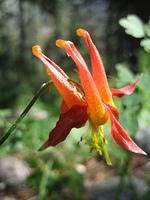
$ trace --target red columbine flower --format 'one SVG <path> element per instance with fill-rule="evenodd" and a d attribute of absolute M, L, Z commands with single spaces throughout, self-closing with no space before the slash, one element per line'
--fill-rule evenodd
<path fill-rule="evenodd" d="M 106 141 L 104 137 L 104 133 L 103 126 L 107 121 L 109 116 L 111 123 L 111 133 L 113 140 L 123 148 L 132 152 L 142 154 L 147 154 L 141 149 L 140 149 L 128 135 L 119 123 L 119 114 L 117 109 L 114 103 L 112 98 L 113 96 L 117 98 L 126 95 L 130 95 L 134 90 L 138 81 L 138 80 L 130 85 L 120 89 L 110 89 L 108 83 L 105 71 L 102 60 L 99 53 L 92 40 L 89 34 L 86 30 L 82 29 L 77 29 L 77 35 L 84 38 L 90 53 L 91 62 L 92 66 L 92 76 L 89 71 L 87 66 L 83 58 L 76 48 L 73 43 L 69 41 L 59 40 L 56 41 L 56 45 L 61 48 L 65 48 L 67 53 L 74 61 L 78 67 L 79 75 L 81 82 L 81 87 L 74 83 L 70 81 L 67 75 L 53 62 L 42 53 L 39 46 L 33 46 L 33 54 L 39 58 L 45 65 L 48 70 L 52 80 L 61 95 L 63 99 L 62 107 L 62 111 L 59 120 L 56 125 L 56 126 L 51 132 L 49 138 L 46 142 L 42 147 L 42 149 L 46 148 L 49 146 L 54 146 L 59 143 L 63 141 L 69 133 L 72 128 L 74 127 L 78 128 L 84 125 L 88 118 L 91 125 L 92 131 L 92 137 L 93 143 L 92 148 L 95 148 L 101 155 L 104 151 L 107 163 L 110 164 L 109 158 L 106 149 Z"/>
<path fill-rule="evenodd" d="M 44 64 L 50 75 L 52 80 L 63 99 L 62 105 L 61 108 L 61 113 L 58 121 L 55 128 L 50 132 L 49 138 L 43 145 L 40 149 L 41 151 L 49 146 L 54 146 L 63 141 L 67 136 L 71 130 L 71 129 L 75 127 L 78 128 L 82 127 L 86 122 L 88 118 L 87 113 L 87 104 L 84 99 L 83 93 L 79 92 L 81 90 L 72 82 L 70 82 L 68 77 L 63 70 L 43 54 L 39 46 L 37 45 L 32 48 L 32 50 L 33 54 L 41 60 Z"/>

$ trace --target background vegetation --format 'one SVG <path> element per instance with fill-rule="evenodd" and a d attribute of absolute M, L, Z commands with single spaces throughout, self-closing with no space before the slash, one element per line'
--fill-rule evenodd
<path fill-rule="evenodd" d="M 88 30 L 101 53 L 104 62 L 110 85 L 118 88 L 130 83 L 142 74 L 141 80 L 135 92 L 132 96 L 123 98 L 116 101 L 118 107 L 120 112 L 120 121 L 123 126 L 134 139 L 139 130 L 146 128 L 150 125 L 150 89 L 149 85 L 150 77 L 150 22 L 149 5 L 148 1 L 133 1 L 123 0 L 119 1 L 111 0 L 102 0 L 98 1 L 94 0 L 71 1 L 67 0 L 0 0 L 0 137 L 4 134 L 13 121 L 27 104 L 32 97 L 43 82 L 49 81 L 49 77 L 45 71 L 43 65 L 32 56 L 31 49 L 33 45 L 38 44 L 42 47 L 44 53 L 62 67 L 67 74 L 78 81 L 77 73 L 73 70 L 75 66 L 71 59 L 69 59 L 63 51 L 55 46 L 55 40 L 61 38 L 74 41 L 90 67 L 89 55 L 84 43 L 76 36 L 75 32 L 77 28 L 82 27 Z M 14 133 L 2 147 L 0 152 L 1 156 L 14 155 L 21 154 L 23 159 L 28 162 L 33 171 L 27 181 L 28 187 L 35 188 L 38 199 L 83 199 L 84 193 L 84 176 L 76 169 L 77 165 L 81 164 L 85 166 L 89 159 L 93 157 L 101 163 L 103 163 L 102 158 L 97 158 L 96 152 L 90 152 L 90 146 L 80 139 L 89 137 L 90 132 L 88 126 L 79 130 L 73 130 L 65 142 L 55 148 L 51 148 L 41 153 L 37 152 L 37 150 L 47 137 L 50 131 L 55 125 L 59 114 L 61 99 L 57 91 L 53 88 L 50 94 L 48 91 L 43 94 L 26 118 L 19 126 Z M 113 167 L 115 174 L 120 176 L 120 182 L 116 199 L 120 199 L 123 191 L 129 189 L 132 181 L 131 174 L 132 161 L 133 156 L 121 149 L 113 143 L 110 137 L 110 129 L 109 122 L 105 132 L 109 142 L 109 150 L 113 163 Z M 146 195 L 141 199 L 147 199 L 147 194 L 143 194 Z M 126 183 L 126 176 L 130 181 Z M 150 178 L 146 182 L 149 185 Z"/>

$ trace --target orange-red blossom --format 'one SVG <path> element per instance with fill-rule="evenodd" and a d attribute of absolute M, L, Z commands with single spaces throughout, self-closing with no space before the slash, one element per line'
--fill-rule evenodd
<path fill-rule="evenodd" d="M 43 54 L 39 46 L 34 46 L 32 50 L 33 54 L 37 57 L 43 62 L 47 69 L 50 75 L 53 82 L 63 99 L 60 117 L 57 123 L 55 128 L 51 131 L 48 139 L 40 149 L 44 149 L 50 146 L 54 146 L 66 139 L 67 136 L 73 127 L 79 128 L 83 126 L 89 118 L 92 129 L 93 148 L 96 148 L 101 155 L 103 150 L 106 157 L 107 157 L 106 149 L 105 144 L 106 140 L 104 139 L 103 126 L 107 121 L 110 117 L 111 125 L 111 134 L 114 141 L 123 148 L 132 152 L 142 154 L 147 154 L 141 149 L 140 149 L 128 135 L 119 122 L 119 114 L 117 109 L 113 101 L 112 97 L 119 97 L 132 94 L 138 82 L 138 80 L 130 85 L 120 89 L 110 89 L 108 83 L 105 71 L 101 57 L 89 34 L 86 30 L 82 29 L 77 29 L 77 35 L 81 37 L 85 40 L 87 46 L 90 54 L 92 69 L 92 76 L 89 71 L 87 66 L 83 58 L 76 48 L 73 43 L 69 41 L 65 41 L 60 39 L 56 41 L 56 45 L 61 48 L 64 48 L 69 56 L 73 59 L 78 69 L 79 75 L 81 82 L 81 87 L 80 87 L 72 81 L 68 77 L 63 70 Z"/>

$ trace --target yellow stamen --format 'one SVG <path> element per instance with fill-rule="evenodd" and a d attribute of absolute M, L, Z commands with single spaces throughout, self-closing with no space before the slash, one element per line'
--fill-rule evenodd
<path fill-rule="evenodd" d="M 59 39 L 57 40 L 56 41 L 56 46 L 60 48 L 65 48 L 65 46 L 66 42 L 64 40 L 60 39 Z"/>
<path fill-rule="evenodd" d="M 76 34 L 80 37 L 85 37 L 83 36 L 87 33 L 86 32 L 84 29 L 80 28 L 78 30 L 77 28 Z"/>
<path fill-rule="evenodd" d="M 92 129 L 92 143 L 93 141 L 92 145 L 92 149 L 96 149 L 100 156 L 101 154 L 102 156 L 102 149 L 100 144 L 98 143 L 100 143 L 99 138 L 97 135 L 97 131 L 93 126 Z"/>
<path fill-rule="evenodd" d="M 32 52 L 34 56 L 39 57 L 42 53 L 42 51 L 39 45 L 36 45 L 32 47 Z"/>
<path fill-rule="evenodd" d="M 101 154 L 102 156 L 102 151 L 103 151 L 105 158 L 107 164 L 110 165 L 111 165 L 111 160 L 110 162 L 109 154 L 108 154 L 106 146 L 107 142 L 104 136 L 104 126 L 102 126 L 96 127 L 92 126 L 92 149 L 96 149 L 100 156 Z"/>

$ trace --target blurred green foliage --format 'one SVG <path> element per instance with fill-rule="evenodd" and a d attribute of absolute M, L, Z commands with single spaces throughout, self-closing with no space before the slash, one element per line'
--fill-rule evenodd
<path fill-rule="evenodd" d="M 68 196 L 74 196 L 75 199 L 80 199 L 82 190 L 82 182 L 83 178 L 81 174 L 77 171 L 76 166 L 84 162 L 90 155 L 90 148 L 82 142 L 82 144 L 79 144 L 80 138 L 88 134 L 87 127 L 79 130 L 75 130 L 70 134 L 65 142 L 57 147 L 49 149 L 43 152 L 37 152 L 38 149 L 47 138 L 49 133 L 48 131 L 51 130 L 57 120 L 58 116 L 51 116 L 51 114 L 47 112 L 48 108 L 40 102 L 33 107 L 33 111 L 36 111 L 36 115 L 31 111 L 26 119 L 19 126 L 14 133 L 9 139 L 1 148 L 1 155 L 13 154 L 17 152 L 22 152 L 28 162 L 33 170 L 33 172 L 27 181 L 29 186 L 37 189 L 39 199 L 44 199 L 49 196 L 54 199 L 60 199 L 58 198 L 65 199 L 70 197 Z M 1 116 L 1 128 L 4 128 L 4 133 L 8 127 L 8 123 L 6 122 L 6 118 L 11 116 L 11 110 L 0 110 Z M 45 112 L 46 118 L 42 119 L 38 117 L 41 112 Z"/>
<path fill-rule="evenodd" d="M 134 15 L 129 15 L 125 18 L 123 18 L 119 20 L 119 24 L 123 27 L 125 28 L 126 33 L 136 38 L 143 38 L 140 43 L 141 47 L 143 47 L 146 52 L 150 52 L 150 21 L 149 19 L 148 23 L 143 23 L 141 19 L 138 16 Z"/>

